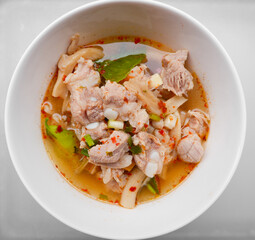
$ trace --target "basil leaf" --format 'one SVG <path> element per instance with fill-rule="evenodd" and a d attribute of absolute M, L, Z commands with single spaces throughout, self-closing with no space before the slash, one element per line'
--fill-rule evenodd
<path fill-rule="evenodd" d="M 140 145 L 133 145 L 130 147 L 130 152 L 131 150 L 132 154 L 140 154 L 142 151 L 142 147 L 141 149 Z"/>
<path fill-rule="evenodd" d="M 75 133 L 73 131 L 62 129 L 62 127 L 61 126 L 53 125 L 48 125 L 48 118 L 45 119 L 45 124 L 46 132 L 48 136 L 53 138 L 60 146 L 68 151 L 68 152 L 73 153 L 76 146 L 77 140 Z"/>
<path fill-rule="evenodd" d="M 107 60 L 100 63 L 99 71 L 103 77 L 107 80 L 118 82 L 126 78 L 129 73 L 134 67 L 142 62 L 146 56 L 145 54 L 138 54 L 136 55 L 130 55 L 111 61 Z"/>

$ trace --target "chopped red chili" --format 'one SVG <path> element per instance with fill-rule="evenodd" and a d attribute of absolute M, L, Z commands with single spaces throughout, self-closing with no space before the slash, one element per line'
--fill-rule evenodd
<path fill-rule="evenodd" d="M 56 132 L 59 133 L 63 131 L 62 127 L 60 126 L 62 125 L 58 125 Z"/>
<path fill-rule="evenodd" d="M 158 104 L 159 107 L 163 113 L 166 113 L 167 110 L 166 105 L 161 99 L 160 102 Z"/>
<path fill-rule="evenodd" d="M 127 104 L 128 103 L 128 99 L 125 97 L 124 96 L 124 100 Z"/>
<path fill-rule="evenodd" d="M 160 132 L 159 133 L 163 136 L 165 135 L 165 133 L 163 129 L 162 129 L 158 131 Z"/>
<path fill-rule="evenodd" d="M 142 41 L 141 40 L 139 37 L 138 38 L 137 36 L 134 40 L 135 45 L 136 44 Z"/>
<path fill-rule="evenodd" d="M 148 124 L 145 123 L 144 126 L 146 128 L 148 128 Z"/>
<path fill-rule="evenodd" d="M 112 139 L 111 137 L 112 143 L 116 143 L 116 137 L 112 137 Z"/>
<path fill-rule="evenodd" d="M 130 190 L 132 192 L 134 192 L 136 189 L 136 187 L 130 187 L 129 191 Z"/>

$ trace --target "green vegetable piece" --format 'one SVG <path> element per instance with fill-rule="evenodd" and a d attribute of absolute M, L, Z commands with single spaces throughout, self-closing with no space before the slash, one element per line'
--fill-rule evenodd
<path fill-rule="evenodd" d="M 130 149 L 130 150 L 132 153 L 133 154 L 138 154 L 142 152 L 142 147 L 141 149 L 140 145 L 132 145 Z"/>
<path fill-rule="evenodd" d="M 153 178 L 151 178 L 149 182 L 147 184 L 147 188 L 153 193 L 151 190 L 151 187 L 155 192 L 155 194 L 159 194 L 159 189 L 158 184 L 154 176 Z"/>
<path fill-rule="evenodd" d="M 45 124 L 46 132 L 48 136 L 53 138 L 59 145 L 70 153 L 73 153 L 76 146 L 77 139 L 75 133 L 72 131 L 63 129 L 61 126 L 52 125 L 48 125 L 48 118 L 45 119 Z"/>
<path fill-rule="evenodd" d="M 103 194 L 100 194 L 99 197 L 99 199 L 106 200 L 108 200 L 108 196 Z"/>
<path fill-rule="evenodd" d="M 161 117 L 155 114 L 151 114 L 149 115 L 150 119 L 151 119 L 155 121 L 160 121 L 161 119 Z"/>
<path fill-rule="evenodd" d="M 84 137 L 86 142 L 89 148 L 90 147 L 91 147 L 95 145 L 95 143 L 89 134 L 86 134 Z"/>
<path fill-rule="evenodd" d="M 131 147 L 133 144 L 132 137 L 130 136 L 129 135 L 128 142 L 129 147 Z"/>
<path fill-rule="evenodd" d="M 142 152 L 142 147 L 141 149 L 140 145 L 134 145 L 132 139 L 132 138 L 130 135 L 127 141 L 130 148 L 130 150 L 132 153 L 133 154 L 138 154 Z"/>
<path fill-rule="evenodd" d="M 112 61 L 108 62 L 103 67 L 100 72 L 101 72 L 102 76 L 107 80 L 118 82 L 126 78 L 129 73 L 131 70 L 133 68 L 144 60 L 146 56 L 145 54 L 138 54 L 136 55 L 129 55 Z"/>
<path fill-rule="evenodd" d="M 148 185 L 146 185 L 148 189 L 151 193 L 156 194 L 156 192 L 152 186 L 148 183 L 146 184 Z"/>
<path fill-rule="evenodd" d="M 133 127 L 129 125 L 127 125 L 124 129 L 125 132 L 128 133 L 132 133 L 133 131 Z"/>
<path fill-rule="evenodd" d="M 113 152 L 106 152 L 106 155 L 109 156 L 113 156 Z"/>
<path fill-rule="evenodd" d="M 81 154 L 86 155 L 84 156 L 89 157 L 88 149 L 84 148 L 81 150 Z"/>

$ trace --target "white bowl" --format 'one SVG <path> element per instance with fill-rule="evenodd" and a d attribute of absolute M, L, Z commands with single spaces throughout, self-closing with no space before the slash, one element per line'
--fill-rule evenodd
<path fill-rule="evenodd" d="M 100 1 L 82 6 L 66 14 L 47 27 L 30 45 L 21 59 L 15 71 L 9 88 L 6 105 L 5 120 L 6 138 L 13 163 L 23 183 L 34 198 L 50 213 L 64 223 L 82 232 L 101 237 L 115 239 L 136 239 L 153 237 L 173 231 L 192 221 L 206 210 L 219 196 L 227 186 L 237 166 L 242 150 L 244 142 L 246 125 L 246 118 L 245 103 L 241 84 L 234 66 L 223 47 L 211 33 L 197 21 L 185 13 L 170 6 L 158 2 L 140 1 Z M 108 36 L 117 35 L 131 35 L 144 36 L 170 46 L 175 50 L 184 48 L 190 51 L 189 65 L 200 77 L 209 97 L 211 121 L 211 128 L 205 155 L 202 161 L 185 182 L 171 193 L 157 200 L 137 206 L 133 211 L 119 207 L 99 202 L 83 195 L 67 183 L 56 171 L 46 152 L 42 141 L 40 125 L 40 104 L 50 79 L 49 75 L 54 70 L 60 54 L 65 52 L 70 38 L 76 32 L 84 33 L 84 42 L 88 42 Z"/>

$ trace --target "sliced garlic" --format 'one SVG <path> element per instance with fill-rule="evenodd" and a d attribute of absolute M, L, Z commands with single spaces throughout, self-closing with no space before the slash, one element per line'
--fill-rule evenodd
<path fill-rule="evenodd" d="M 145 173 L 148 177 L 152 178 L 156 173 L 158 169 L 158 164 L 154 162 L 148 162 L 145 169 Z"/>
<path fill-rule="evenodd" d="M 159 87 L 159 86 L 163 84 L 163 82 L 159 74 L 157 73 L 155 74 L 153 74 L 150 78 L 148 82 L 149 86 L 150 89 L 154 89 Z"/>
<path fill-rule="evenodd" d="M 99 127 L 99 122 L 93 122 L 95 123 L 91 123 L 87 125 L 86 124 L 86 128 L 92 130 L 90 129 L 94 129 L 98 127 Z"/>
<path fill-rule="evenodd" d="M 173 129 L 175 126 L 177 121 L 177 117 L 173 114 L 171 114 L 167 116 L 164 121 L 164 126 L 169 129 Z"/>
<path fill-rule="evenodd" d="M 162 129 L 164 126 L 164 120 L 162 119 L 159 121 L 152 121 L 152 126 L 157 129 Z"/>

